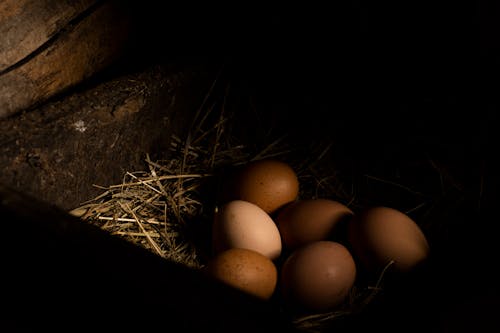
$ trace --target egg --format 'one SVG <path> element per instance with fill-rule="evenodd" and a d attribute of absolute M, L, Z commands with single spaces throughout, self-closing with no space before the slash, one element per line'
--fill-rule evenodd
<path fill-rule="evenodd" d="M 348 238 L 351 249 L 357 261 L 359 261 L 367 271 L 374 271 L 378 272 L 384 267 L 392 261 L 394 261 L 392 266 L 395 271 L 405 272 L 411 270 L 426 259 L 429 255 L 430 250 L 428 242 L 423 232 L 417 224 L 407 215 L 396 209 L 388 207 L 377 206 L 369 208 L 358 214 L 352 219 L 348 225 Z"/>
<path fill-rule="evenodd" d="M 264 300 L 270 299 L 275 290 L 277 283 L 277 269 L 274 263 L 270 259 L 263 255 L 252 250 L 237 248 L 233 248 L 219 253 L 211 259 L 203 269 L 207 276 L 222 282 L 232 287 Z"/>
<path fill-rule="evenodd" d="M 283 264 L 280 271 L 280 285 L 281 293 L 286 304 L 308 311 L 319 312 L 332 310 L 343 303 L 353 287 L 356 277 L 356 266 L 352 256 L 346 247 L 338 242 L 328 241 L 316 241 L 303 246 L 293 251 Z"/>
<path fill-rule="evenodd" d="M 273 260 L 280 256 L 282 247 L 281 238 L 279 231 L 275 223 L 269 215 L 262 209 L 253 203 L 241 200 L 234 200 L 225 204 L 216 212 L 212 230 L 212 244 L 214 252 L 217 253 L 232 248 L 243 248 L 253 250 L 258 252 Z"/>
<path fill-rule="evenodd" d="M 319 198 L 320 199 L 307 199 L 294 202 L 286 206 L 277 216 L 275 220 L 281 235 L 283 245 L 290 249 L 293 249 L 303 245 L 314 241 L 327 240 L 334 235 L 336 231 L 340 233 L 341 225 L 346 223 L 353 215 L 353 211 L 348 207 L 337 201 Z"/>
<path fill-rule="evenodd" d="M 228 201 L 233 200 L 242 200 L 251 202 L 262 208 L 267 213 L 272 215 L 280 208 L 286 204 L 293 201 L 297 198 L 299 191 L 299 183 L 297 175 L 293 168 L 288 164 L 282 161 L 274 159 L 265 159 L 250 162 L 235 172 L 225 187 L 223 198 Z"/>

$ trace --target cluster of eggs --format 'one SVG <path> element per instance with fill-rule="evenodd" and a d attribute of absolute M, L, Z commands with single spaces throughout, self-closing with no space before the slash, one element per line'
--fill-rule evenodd
<path fill-rule="evenodd" d="M 329 311 L 343 303 L 354 285 L 360 265 L 367 271 L 376 271 L 391 261 L 398 271 L 408 271 L 427 258 L 429 251 L 428 242 L 418 225 L 404 213 L 390 207 L 372 207 L 356 214 L 344 204 L 327 198 L 299 198 L 299 181 L 296 173 L 290 165 L 282 161 L 270 159 L 251 162 L 245 165 L 227 183 L 223 190 L 223 205 L 216 211 L 212 229 L 212 239 L 213 255 L 204 269 L 209 276 L 262 299 L 269 299 L 279 291 L 279 295 L 285 302 L 313 311 Z"/>

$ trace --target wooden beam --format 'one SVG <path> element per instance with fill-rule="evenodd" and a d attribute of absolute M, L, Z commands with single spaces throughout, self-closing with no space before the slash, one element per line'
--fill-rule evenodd
<path fill-rule="evenodd" d="M 277 309 L 269 304 L 206 278 L 201 272 L 161 258 L 142 248 L 111 235 L 58 209 L 0 184 L 0 216 L 3 239 L 0 243 L 0 260 L 2 264 L 2 302 L 6 307 L 0 314 L 1 330 L 14 331 L 32 331 L 69 332 L 111 330 L 111 331 L 132 330 L 139 332 L 167 331 L 220 332 L 239 332 L 282 331 L 286 326 L 282 323 Z"/>

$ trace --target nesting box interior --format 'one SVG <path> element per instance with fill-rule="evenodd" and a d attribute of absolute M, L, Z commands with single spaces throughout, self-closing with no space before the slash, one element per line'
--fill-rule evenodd
<path fill-rule="evenodd" d="M 499 330 L 494 314 L 499 305 L 495 222 L 499 183 L 496 159 L 497 102 L 491 85 L 483 84 L 499 63 L 494 8 L 482 3 L 482 16 L 457 4 L 384 4 L 355 1 L 327 6 L 300 5 L 272 6 L 244 5 L 224 6 L 146 1 L 79 1 L 65 3 L 46 1 L 4 1 L 0 6 L 0 208 L 3 234 L 2 249 L 5 312 L 1 314 L 0 325 L 20 331 L 47 329 L 57 331 L 101 329 L 250 331 L 355 332 L 362 330 L 458 332 Z M 302 198 L 330 198 L 348 205 L 355 213 L 369 206 L 390 206 L 406 213 L 421 227 L 432 249 L 429 261 L 412 275 L 388 280 L 359 311 L 333 316 L 294 318 L 277 300 L 263 301 L 209 280 L 198 269 L 206 263 L 211 220 L 220 184 L 232 166 L 265 157 L 281 158 L 298 170 Z M 99 211 L 114 212 L 127 198 L 126 186 L 144 185 L 144 201 L 128 208 L 130 221 L 146 206 L 158 211 L 158 199 L 170 212 L 158 215 L 184 224 L 171 232 L 186 232 L 189 246 L 174 253 L 171 246 L 153 246 L 144 229 L 120 230 L 110 224 L 118 215 L 91 215 Z M 182 193 L 190 195 L 182 205 L 170 206 Z M 194 192 L 188 188 L 193 180 L 204 179 Z M 160 183 L 185 178 L 185 182 Z"/>

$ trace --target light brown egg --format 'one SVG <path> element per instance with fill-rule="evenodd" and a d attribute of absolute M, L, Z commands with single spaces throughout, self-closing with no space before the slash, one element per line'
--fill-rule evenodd
<path fill-rule="evenodd" d="M 253 161 L 245 165 L 238 171 L 230 181 L 232 183 L 224 190 L 229 192 L 222 196 L 229 200 L 242 200 L 251 202 L 262 208 L 267 214 L 273 214 L 280 208 L 296 199 L 299 191 L 299 183 L 298 178 L 293 168 L 285 162 L 273 159 L 265 159 L 263 160 Z"/>
<path fill-rule="evenodd" d="M 266 256 L 272 260 L 278 258 L 281 253 L 282 246 L 279 231 L 276 225 L 270 216 L 258 206 L 250 202 L 239 200 L 233 200 L 222 206 L 216 214 L 214 223 L 212 229 L 212 242 L 214 254 L 232 248 L 244 248 L 256 251 Z"/>
<path fill-rule="evenodd" d="M 213 257 L 204 268 L 207 275 L 228 285 L 249 294 L 265 300 L 269 299 L 273 294 L 277 284 L 277 269 L 273 262 L 268 258 L 257 252 L 246 249 L 234 248 L 222 252 Z"/>
<path fill-rule="evenodd" d="M 281 269 L 280 286 L 284 300 L 290 305 L 310 311 L 318 312 L 331 310 L 344 302 L 354 284 L 356 276 L 356 268 L 355 263 L 349 251 L 340 243 L 329 241 L 318 241 L 306 245 L 295 250 L 284 262 Z"/>
<path fill-rule="evenodd" d="M 372 207 L 356 215 L 350 222 L 348 226 L 348 236 L 349 242 L 356 260 L 357 260 L 369 271 L 380 272 L 381 269 L 392 261 L 394 261 L 393 266 L 397 271 L 409 271 L 422 262 L 428 257 L 430 249 L 426 238 L 424 234 L 417 224 L 408 216 L 399 210 L 387 207 Z"/>
<path fill-rule="evenodd" d="M 286 206 L 277 216 L 275 220 L 281 235 L 283 244 L 289 249 L 293 249 L 303 245 L 314 241 L 327 240 L 334 235 L 335 231 L 340 232 L 341 227 L 354 215 L 351 209 L 339 202 L 333 200 L 321 199 L 307 199 L 294 202 Z"/>

